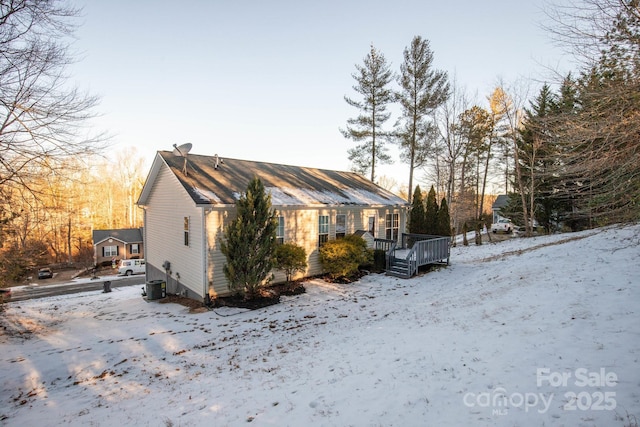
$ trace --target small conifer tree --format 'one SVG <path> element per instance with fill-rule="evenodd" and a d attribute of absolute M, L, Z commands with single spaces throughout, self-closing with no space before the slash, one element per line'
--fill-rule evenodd
<path fill-rule="evenodd" d="M 426 234 L 426 217 L 423 196 L 419 185 L 415 187 L 413 195 L 412 205 L 411 210 L 409 216 L 409 223 L 408 228 L 410 233 L 422 234 Z"/>
<path fill-rule="evenodd" d="M 435 190 L 432 185 L 427 197 L 426 204 L 426 210 L 425 214 L 426 220 L 426 228 L 425 230 L 426 234 L 430 234 L 435 235 L 437 232 L 437 219 L 438 207 Z"/>
<path fill-rule="evenodd" d="M 256 176 L 248 185 L 246 193 L 242 195 L 236 204 L 237 210 L 237 217 L 225 228 L 224 239 L 221 243 L 221 251 L 228 258 L 223 270 L 228 281 L 231 291 L 236 294 L 241 294 L 247 299 L 252 299 L 259 295 L 260 288 L 268 283 L 273 278 L 270 273 L 274 266 L 274 255 L 276 247 L 276 237 L 277 221 L 275 211 L 271 211 L 271 196 L 266 194 L 263 184 Z"/>
<path fill-rule="evenodd" d="M 443 198 L 439 207 L 437 214 L 437 235 L 446 236 L 450 236 L 451 232 L 450 217 L 447 203 L 446 198 Z"/>

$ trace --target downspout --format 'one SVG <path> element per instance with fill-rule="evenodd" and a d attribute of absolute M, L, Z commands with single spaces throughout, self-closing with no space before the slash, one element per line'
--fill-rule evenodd
<path fill-rule="evenodd" d="M 147 229 L 146 225 L 147 221 L 146 222 L 147 211 L 146 206 L 139 206 L 142 208 L 143 212 L 143 230 L 142 237 L 143 241 L 142 244 L 143 254 L 143 258 L 145 259 L 145 281 L 147 280 L 149 272 L 148 270 L 149 266 L 149 264 L 146 260 L 148 260 L 147 255 L 147 247 L 146 243 L 147 241 L 146 237 Z"/>
<path fill-rule="evenodd" d="M 208 259 L 207 255 L 208 251 L 208 242 L 207 229 L 206 225 L 207 219 L 208 209 L 202 207 L 201 224 L 202 246 L 202 269 L 203 297 L 203 301 L 207 306 L 210 302 L 209 294 L 208 267 Z"/>

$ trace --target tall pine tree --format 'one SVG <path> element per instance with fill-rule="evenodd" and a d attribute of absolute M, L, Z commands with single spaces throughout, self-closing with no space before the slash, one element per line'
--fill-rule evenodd
<path fill-rule="evenodd" d="M 360 143 L 356 148 L 349 149 L 349 160 L 353 162 L 354 170 L 363 175 L 370 170 L 370 179 L 374 183 L 377 162 L 384 164 L 392 163 L 391 157 L 387 154 L 384 146 L 385 140 L 388 136 L 382 127 L 391 115 L 386 111 L 387 105 L 393 102 L 395 96 L 389 86 L 392 79 L 392 73 L 383 54 L 371 46 L 370 53 L 365 57 L 363 65 L 356 65 L 357 72 L 352 75 L 357 84 L 352 88 L 364 98 L 361 102 L 345 96 L 345 102 L 361 111 L 359 116 L 348 119 L 346 129 L 339 129 L 344 137 Z"/>
<path fill-rule="evenodd" d="M 447 73 L 433 68 L 433 54 L 428 40 L 415 36 L 412 40 L 410 47 L 404 49 L 404 60 L 400 67 L 401 71 L 398 79 L 401 89 L 396 95 L 401 107 L 402 115 L 395 127 L 401 129 L 397 133 L 397 140 L 401 149 L 401 158 L 409 164 L 408 202 L 412 199 L 411 191 L 412 187 L 414 170 L 426 162 L 429 152 L 433 147 L 437 132 L 435 125 L 427 120 L 433 111 L 447 100 L 449 96 L 449 86 Z"/>
<path fill-rule="evenodd" d="M 256 176 L 248 185 L 246 192 L 236 203 L 237 211 L 237 217 L 226 227 L 224 235 L 225 239 L 221 242 L 221 251 L 227 257 L 227 262 L 223 268 L 232 293 L 244 295 L 247 300 L 259 295 L 260 288 L 268 283 L 273 277 L 269 274 L 275 265 L 276 233 L 277 225 L 276 212 L 271 210 L 271 196 L 266 194 L 263 184 Z"/>

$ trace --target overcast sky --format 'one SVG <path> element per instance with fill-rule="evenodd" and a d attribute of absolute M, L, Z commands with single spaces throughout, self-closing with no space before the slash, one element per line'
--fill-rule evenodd
<path fill-rule="evenodd" d="M 112 133 L 113 152 L 133 145 L 149 164 L 157 150 L 172 150 L 172 144 L 193 143 L 193 153 L 342 170 L 350 170 L 346 151 L 356 145 L 338 132 L 358 111 L 344 102 L 344 95 L 355 98 L 353 72 L 367 54 L 372 44 L 383 53 L 395 72 L 399 71 L 403 50 L 417 34 L 430 41 L 437 68 L 444 70 L 483 105 L 500 77 L 508 83 L 520 78 L 545 80 L 545 67 L 557 68 L 560 54 L 540 25 L 545 19 L 543 0 L 477 0 L 450 2 L 440 0 L 292 1 L 141 1 L 119 0 L 101 1 L 75 0 L 84 9 L 74 48 L 81 52 L 81 60 L 69 70 L 77 85 L 101 97 L 95 128 Z M 408 182 L 408 168 L 400 163 L 395 151 L 391 152 L 397 164 L 381 169 L 379 175 L 389 175 L 401 183 Z M 396 120 L 395 114 L 386 124 L 389 129 Z"/>

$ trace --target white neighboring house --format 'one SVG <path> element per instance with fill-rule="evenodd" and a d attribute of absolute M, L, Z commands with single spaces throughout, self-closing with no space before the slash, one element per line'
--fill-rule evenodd
<path fill-rule="evenodd" d="M 187 158 L 178 156 L 169 151 L 158 151 L 137 203 L 144 211 L 144 237 L 147 280 L 165 280 L 168 293 L 182 294 L 202 301 L 230 295 L 228 283 L 223 271 L 226 259 L 219 249 L 225 227 L 236 215 L 236 202 L 252 178 L 257 176 L 271 195 L 272 206 L 277 212 L 279 224 L 277 236 L 279 242 L 292 242 L 305 248 L 308 258 L 308 269 L 299 277 L 323 273 L 317 249 L 323 242 L 365 229 L 371 236 L 399 241 L 401 235 L 405 230 L 409 205 L 406 201 L 355 173 L 233 159 L 191 154 Z M 286 280 L 283 272 L 275 271 L 275 282 Z"/>
<path fill-rule="evenodd" d="M 507 206 L 509 199 L 508 195 L 498 195 L 496 199 L 492 205 L 492 209 L 493 217 L 492 223 L 498 223 L 502 219 L 508 219 L 508 218 L 501 216 L 500 212 L 503 207 Z"/>

